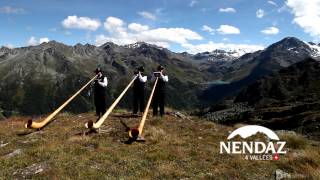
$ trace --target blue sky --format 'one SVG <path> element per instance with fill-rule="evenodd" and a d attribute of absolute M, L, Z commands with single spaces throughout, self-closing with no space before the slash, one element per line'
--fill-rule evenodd
<path fill-rule="evenodd" d="M 287 36 L 294 36 L 306 41 L 319 41 L 320 28 L 315 25 L 319 23 L 320 0 L 239 0 L 119 0 L 115 1 L 103 0 L 71 0 L 67 1 L 61 0 L 1 0 L 0 5 L 0 19 L 1 23 L 0 34 L 0 46 L 18 47 L 38 44 L 52 39 L 70 45 L 78 43 L 87 43 L 99 45 L 107 41 L 112 41 L 118 44 L 125 44 L 137 41 L 144 41 L 164 47 L 177 52 L 186 51 L 193 53 L 217 48 L 228 49 L 243 48 L 249 51 L 265 47 Z"/>

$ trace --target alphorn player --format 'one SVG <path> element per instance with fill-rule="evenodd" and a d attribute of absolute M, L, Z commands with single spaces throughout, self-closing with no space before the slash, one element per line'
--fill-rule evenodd
<path fill-rule="evenodd" d="M 147 80 L 147 76 L 145 76 L 143 75 L 144 71 L 144 67 L 142 66 L 141 66 L 133 73 L 135 74 L 133 78 L 136 78 L 133 85 L 133 113 L 135 116 L 138 112 L 143 113 L 145 106 L 145 84 Z"/>
<path fill-rule="evenodd" d="M 164 74 L 164 67 L 160 65 L 159 65 L 157 69 L 158 71 L 153 73 L 153 75 L 151 81 L 154 82 L 156 78 L 157 77 L 158 77 L 158 81 L 156 86 L 153 98 L 153 116 L 157 116 L 158 114 L 158 108 L 160 108 L 160 116 L 163 117 L 164 115 L 165 96 L 166 94 L 166 84 L 168 81 L 168 76 Z"/>
<path fill-rule="evenodd" d="M 103 75 L 103 72 L 100 67 L 95 70 L 95 72 L 97 76 L 96 80 L 94 82 L 94 101 L 96 109 L 96 114 L 98 117 L 97 121 L 98 120 L 99 120 L 102 115 L 106 112 L 106 88 L 108 84 L 108 82 L 107 77 Z"/>

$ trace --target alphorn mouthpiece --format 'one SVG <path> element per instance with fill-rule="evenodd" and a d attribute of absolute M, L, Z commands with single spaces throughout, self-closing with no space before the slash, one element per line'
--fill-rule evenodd
<path fill-rule="evenodd" d="M 33 122 L 32 119 L 29 119 L 25 125 L 25 128 L 31 128 L 32 122 Z"/>
<path fill-rule="evenodd" d="M 93 122 L 94 121 L 90 120 L 85 124 L 85 127 L 91 129 L 93 126 Z"/>

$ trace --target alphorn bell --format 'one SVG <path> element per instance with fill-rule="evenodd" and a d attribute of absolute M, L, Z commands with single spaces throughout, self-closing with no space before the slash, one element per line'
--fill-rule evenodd
<path fill-rule="evenodd" d="M 145 122 L 148 112 L 151 102 L 158 80 L 158 76 L 155 81 L 154 85 L 149 98 L 145 109 L 140 123 L 138 128 L 133 128 L 128 131 L 129 137 L 130 138 L 134 140 L 144 140 L 141 136 Z"/>
<path fill-rule="evenodd" d="M 86 87 L 97 77 L 97 75 L 95 76 L 79 90 L 65 102 L 57 109 L 47 117 L 41 122 L 33 122 L 32 120 L 28 120 L 28 121 L 25 125 L 26 128 L 39 129 L 40 129 L 49 123 L 53 118 L 55 116 L 69 103 Z"/>
<path fill-rule="evenodd" d="M 88 121 L 85 125 L 86 128 L 93 129 L 99 129 L 100 127 L 106 119 L 108 116 L 119 102 L 129 88 L 133 83 L 134 81 L 138 76 L 135 76 L 123 91 L 117 98 L 113 103 L 102 117 L 95 123 L 94 124 L 92 120 Z"/>

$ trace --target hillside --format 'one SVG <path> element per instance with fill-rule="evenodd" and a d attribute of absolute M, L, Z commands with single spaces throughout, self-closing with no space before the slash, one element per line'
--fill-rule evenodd
<path fill-rule="evenodd" d="M 265 77 L 250 85 L 237 96 L 235 100 L 237 102 L 245 102 L 254 107 L 255 107 L 255 110 L 245 115 L 245 121 L 253 123 L 259 121 L 260 124 L 279 129 L 292 129 L 305 134 L 319 138 L 320 136 L 320 116 L 319 112 L 320 102 L 320 82 L 319 78 L 320 74 L 320 62 L 313 59 L 309 58 L 305 60 L 283 69 L 278 72 Z"/>
<path fill-rule="evenodd" d="M 289 67 L 291 65 L 301 61 L 307 58 L 312 56 L 317 57 L 319 56 L 319 52 L 316 45 L 311 45 L 293 37 L 287 37 L 269 46 L 263 50 L 248 54 L 246 54 L 228 64 L 221 66 L 228 70 L 224 74 L 222 80 L 230 83 L 213 85 L 213 86 L 207 89 L 202 93 L 201 98 L 205 101 L 211 102 L 215 102 L 224 98 L 228 96 L 234 96 L 247 86 L 253 83 L 260 78 L 264 76 L 278 71 L 283 68 Z"/>
<path fill-rule="evenodd" d="M 320 104 L 320 82 L 319 78 L 320 74 L 320 65 L 319 61 L 309 58 L 285 68 L 284 68 L 279 71 L 268 75 L 256 81 L 243 90 L 235 97 L 234 102 L 230 102 L 227 106 L 225 102 L 211 107 L 206 116 L 210 119 L 215 121 L 219 121 L 226 124 L 233 124 L 239 122 L 253 124 L 258 124 L 275 129 L 283 129 L 292 130 L 309 136 L 316 139 L 320 139 L 320 116 L 319 112 Z"/>
<path fill-rule="evenodd" d="M 99 47 L 87 44 L 78 44 L 74 46 L 69 46 L 55 41 L 40 44 L 40 45 L 12 49 L 6 48 L 0 48 L 0 112 L 2 108 L 4 116 L 19 114 L 34 115 L 47 113 L 52 111 L 74 93 L 84 84 L 93 77 L 93 71 L 99 64 L 109 79 L 109 85 L 107 89 L 107 101 L 110 105 L 115 98 L 119 95 L 132 78 L 134 69 L 142 65 L 145 66 L 146 75 L 150 76 L 157 67 L 160 64 L 166 67 L 166 72 L 169 76 L 170 81 L 168 85 L 168 95 L 167 102 L 169 106 L 176 108 L 189 108 L 194 107 L 197 102 L 197 94 L 203 87 L 198 83 L 209 81 L 213 78 L 205 71 L 199 71 L 198 67 L 192 63 L 192 60 L 180 54 L 152 45 L 145 43 L 138 43 L 128 46 L 121 46 L 111 43 L 107 43 Z M 89 87 L 84 90 L 78 98 L 67 107 L 67 110 L 77 113 L 82 112 L 86 112 L 93 109 L 92 91 Z M 132 103 L 130 91 L 120 103 L 120 107 L 130 108 Z M 148 83 L 148 91 L 152 84 Z"/>
<path fill-rule="evenodd" d="M 289 103 L 304 103 L 312 101 L 320 101 L 320 81 L 318 77 L 320 76 L 320 63 L 312 58 L 308 58 L 291 66 L 287 68 L 282 69 L 278 72 L 265 77 L 261 79 L 250 85 L 237 96 L 235 100 L 237 102 L 247 102 L 251 105 L 258 106 L 273 106 L 278 104 Z"/>
<path fill-rule="evenodd" d="M 121 119 L 131 127 L 138 124 L 139 119 L 128 117 L 128 112 L 122 111 L 117 111 L 105 122 L 99 134 L 93 134 L 85 135 L 84 123 L 95 118 L 92 113 L 74 115 L 65 113 L 60 115 L 51 123 L 41 131 L 26 130 L 23 126 L 30 117 L 13 117 L 4 121 L 0 121 L 0 179 L 23 179 L 27 178 L 42 179 L 123 179 L 135 179 L 139 177 L 145 179 L 248 179 L 273 179 L 276 173 L 282 175 L 288 174 L 292 177 L 312 179 L 320 178 L 319 170 L 320 164 L 319 142 L 315 142 L 307 139 L 298 134 L 287 132 L 278 132 L 281 139 L 287 141 L 288 154 L 281 156 L 279 161 L 253 161 L 245 160 L 239 155 L 228 155 L 219 153 L 219 141 L 225 141 L 230 132 L 240 125 L 233 127 L 220 125 L 193 117 L 189 119 L 182 119 L 168 114 L 164 119 L 151 118 L 147 120 L 144 132 L 146 143 L 134 143 L 130 145 L 124 143 L 127 139 L 127 134 L 124 127 L 120 122 Z"/>

